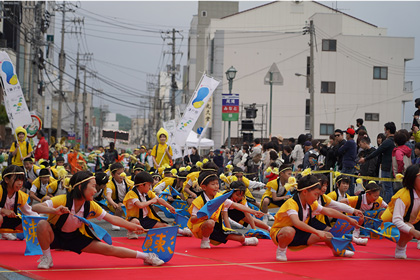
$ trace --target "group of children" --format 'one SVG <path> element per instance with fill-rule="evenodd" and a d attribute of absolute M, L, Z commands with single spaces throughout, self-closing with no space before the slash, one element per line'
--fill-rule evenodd
<path fill-rule="evenodd" d="M 134 166 L 131 178 L 125 175 L 123 166 L 119 163 L 112 164 L 107 172 L 99 172 L 94 175 L 88 171 L 80 171 L 70 177 L 60 176 L 55 180 L 51 167 L 35 168 L 29 161 L 25 169 L 14 165 L 8 166 L 3 172 L 0 194 L 0 229 L 20 230 L 22 227 L 18 209 L 25 215 L 49 214 L 48 220 L 39 222 L 37 230 L 38 239 L 43 252 L 38 268 L 47 269 L 53 266 L 50 249 L 63 249 L 78 253 L 87 252 L 126 258 L 141 258 L 146 264 L 157 265 L 164 264 L 157 255 L 109 245 L 99 241 L 76 216 L 108 221 L 113 225 L 113 229 L 126 228 L 130 239 L 136 238 L 147 229 L 169 226 L 158 214 L 154 205 L 160 204 L 174 214 L 177 210 L 170 204 L 176 200 L 185 200 L 188 204 L 189 219 L 187 228 L 179 229 L 178 233 L 184 236 L 193 236 L 202 240 L 200 248 L 207 249 L 230 240 L 236 241 L 245 246 L 255 246 L 259 243 L 257 237 L 247 237 L 231 228 L 232 223 L 261 228 L 269 232 L 271 239 L 277 247 L 276 256 L 277 261 L 287 261 L 286 249 L 297 249 L 321 242 L 332 248 L 330 230 L 336 219 L 342 219 L 354 226 L 353 243 L 365 246 L 368 240 L 360 237 L 359 227 L 363 224 L 365 210 L 386 209 L 380 218 L 384 221 L 392 221 L 402 233 L 395 251 L 395 258 L 406 258 L 406 245 L 412 238 L 420 240 L 420 170 L 418 165 L 411 165 L 405 173 L 402 190 L 396 193 L 388 206 L 379 195 L 381 187 L 374 182 L 366 184 L 364 192 L 357 196 L 350 196 L 346 194 L 350 181 L 344 174 L 336 177 L 335 190 L 325 195 L 329 179 L 321 174 L 292 177 L 292 167 L 286 163 L 276 171 L 277 175 L 268 183 L 260 205 L 255 207 L 256 201 L 249 189 L 266 187 L 242 176 L 244 171 L 229 167 L 223 176 L 217 176 L 218 167 L 213 162 L 199 163 L 194 168 L 175 171 L 169 168 L 160 168 L 160 172 L 150 173 L 143 170 L 141 166 Z M 233 191 L 229 198 L 208 216 L 198 217 L 197 213 L 210 201 L 229 191 Z M 22 190 L 30 171 L 39 176 L 31 182 L 29 197 L 39 202 L 31 207 L 27 194 Z M 262 219 L 271 207 L 279 207 L 271 227 Z M 355 252 L 347 251 L 343 255 L 350 258 Z M 56 192 L 60 188 L 65 190 L 61 195 Z M 3 239 L 13 239 L 8 236 L 3 233 Z M 104 198 L 107 204 L 98 205 Z M 358 221 L 348 215 L 360 217 Z M 221 181 L 225 187 L 221 191 Z"/>

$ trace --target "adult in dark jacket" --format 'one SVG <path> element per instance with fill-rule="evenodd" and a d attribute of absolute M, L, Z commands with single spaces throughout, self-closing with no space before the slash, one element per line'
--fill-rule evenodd
<path fill-rule="evenodd" d="M 378 177 L 377 166 L 377 157 L 376 157 L 365 161 L 364 163 L 360 165 L 360 168 L 359 175 L 362 176 Z M 371 154 L 376 150 L 375 148 L 370 146 L 371 141 L 370 140 L 367 136 L 360 139 L 360 146 L 362 150 L 359 154 L 360 159 L 361 158 L 365 158 Z"/>
<path fill-rule="evenodd" d="M 335 137 L 334 134 L 330 135 L 328 144 L 326 145 L 321 145 L 320 148 L 320 152 L 325 158 L 323 167 L 320 169 L 325 170 L 329 170 L 332 168 L 334 168 L 336 163 L 337 159 L 335 155 L 334 147 L 333 145 Z"/>
<path fill-rule="evenodd" d="M 343 136 L 343 131 L 340 129 L 336 129 L 334 133 L 334 138 L 335 136 L 334 143 L 334 152 L 337 159 L 338 170 L 342 170 L 342 155 L 340 155 L 338 154 L 338 150 L 344 145 L 346 141 Z"/>
<path fill-rule="evenodd" d="M 381 165 L 381 178 L 392 178 L 392 152 L 395 147 L 394 139 L 394 135 L 396 130 L 395 122 L 389 122 L 384 125 L 385 134 L 387 138 L 378 148 L 378 149 L 371 154 L 366 157 L 359 160 L 359 163 L 365 163 L 365 161 L 376 157 L 382 154 L 382 159 L 380 163 Z M 386 203 L 389 203 L 393 194 L 393 182 L 381 182 L 384 187 L 384 194 L 383 198 Z"/>
<path fill-rule="evenodd" d="M 345 174 L 354 175 L 355 173 L 355 169 L 357 153 L 357 146 L 354 140 L 355 131 L 351 128 L 346 129 L 346 137 L 347 141 L 338 149 L 338 155 L 342 157 L 342 167 L 341 172 Z M 349 177 L 351 178 L 350 185 L 348 190 L 348 194 L 353 197 L 354 193 L 354 177 Z"/>
<path fill-rule="evenodd" d="M 184 163 L 187 165 L 195 165 L 196 163 L 196 162 L 200 161 L 200 157 L 199 155 L 196 147 L 192 147 L 191 154 L 184 157 Z"/>

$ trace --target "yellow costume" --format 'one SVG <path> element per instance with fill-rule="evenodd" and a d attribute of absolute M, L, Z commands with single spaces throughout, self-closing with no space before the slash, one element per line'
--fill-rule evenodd
<path fill-rule="evenodd" d="M 143 218 L 143 209 L 136 206 L 134 206 L 129 209 L 128 205 L 127 205 L 129 200 L 134 199 L 139 199 L 140 202 L 140 195 L 137 188 L 133 188 L 132 190 L 127 193 L 125 197 L 123 202 L 127 210 L 127 215 L 126 220 L 130 220 L 130 218 L 144 219 Z M 152 207 L 148 206 L 147 205 L 148 214 L 147 212 L 147 217 L 164 223 L 160 218 L 155 212 Z M 148 201 L 156 196 L 154 192 L 150 190 L 149 190 L 146 195 L 145 197 L 147 202 Z"/>
<path fill-rule="evenodd" d="M 168 134 L 166 130 L 162 128 L 158 131 L 157 136 L 158 144 L 153 147 L 151 155 L 155 157 L 156 163 L 160 165 L 161 166 L 166 165 L 164 164 L 170 165 L 170 160 L 168 156 L 165 151 L 168 147 L 168 151 L 171 157 L 173 156 L 172 148 L 165 143 L 164 145 L 160 144 L 159 136 L 163 134 L 166 136 L 166 140 L 168 140 Z M 155 164 L 155 168 L 157 169 L 158 168 Z"/>
<path fill-rule="evenodd" d="M 118 190 L 116 182 L 114 178 L 111 178 L 108 182 L 105 188 L 106 188 L 105 196 L 109 193 L 108 189 L 112 190 L 112 194 L 111 197 L 114 202 L 118 204 L 124 202 L 119 200 Z M 124 178 L 123 179 L 123 183 L 125 186 L 125 191 L 126 196 L 127 194 L 133 187 L 133 186 L 128 179 Z M 107 205 L 111 212 L 115 213 L 115 209 L 107 200 Z"/>
<path fill-rule="evenodd" d="M 196 172 L 192 172 L 187 175 L 187 178 L 183 184 L 182 193 L 184 195 L 185 199 L 188 199 L 189 197 L 189 195 L 186 191 L 185 193 L 185 188 L 187 184 L 189 181 L 193 182 L 193 185 L 190 189 L 192 188 L 197 181 L 200 172 L 198 171 Z"/>
<path fill-rule="evenodd" d="M 22 127 L 17 127 L 16 130 L 16 136 L 20 133 L 24 133 L 25 136 L 23 141 L 16 140 L 20 143 L 19 144 L 20 151 L 18 150 L 15 156 L 13 156 L 12 160 L 12 164 L 18 166 L 23 167 L 23 163 L 21 159 L 21 157 L 25 157 L 30 153 L 33 151 L 32 146 L 26 141 L 27 135 L 26 129 Z M 10 153 L 14 152 L 16 149 L 16 142 L 17 141 L 13 142 L 10 148 Z"/>
<path fill-rule="evenodd" d="M 413 204 L 414 196 L 413 190 L 410 190 L 406 188 L 402 188 L 393 196 L 388 206 L 382 215 L 381 218 L 384 222 L 392 222 L 393 213 L 395 205 L 395 203 L 398 198 L 402 200 L 406 207 L 405 206 L 404 220 L 405 222 L 409 222 Z M 420 220 L 420 212 L 418 212 L 416 218 L 412 224 L 417 224 Z"/>

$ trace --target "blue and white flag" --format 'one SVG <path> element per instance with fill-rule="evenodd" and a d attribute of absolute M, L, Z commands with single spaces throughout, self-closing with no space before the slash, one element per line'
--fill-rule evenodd
<path fill-rule="evenodd" d="M 181 197 L 181 195 L 176 189 L 171 186 L 170 185 L 171 191 L 172 196 L 177 196 Z"/>
<path fill-rule="evenodd" d="M 389 222 L 385 222 L 383 225 L 383 227 L 380 231 L 368 228 L 365 229 L 367 230 L 374 234 L 378 235 L 382 238 L 385 238 L 396 243 L 399 241 L 400 237 L 400 232 L 399 230 L 393 223 Z"/>
<path fill-rule="evenodd" d="M 82 217 L 81 217 L 74 215 L 76 217 L 80 220 L 87 226 L 89 227 L 92 232 L 95 236 L 97 238 L 106 242 L 107 244 L 112 245 L 112 239 L 108 232 L 106 230 L 99 226 L 93 223 Z"/>
<path fill-rule="evenodd" d="M 152 206 L 159 208 L 163 213 L 164 211 L 164 214 L 166 218 L 175 219 L 175 215 L 173 214 L 164 206 L 156 204 L 155 204 Z"/>
<path fill-rule="evenodd" d="M 354 228 L 354 226 L 352 226 L 346 221 L 341 219 L 337 219 L 337 220 L 333 227 L 331 228 L 330 233 L 335 237 L 341 237 L 346 234 L 350 233 Z M 358 220 L 359 217 L 351 217 L 357 220 Z"/>
<path fill-rule="evenodd" d="M 34 216 L 30 216 L 22 215 L 22 224 L 23 228 L 24 238 L 26 242 L 26 247 L 24 255 L 26 256 L 37 255 L 41 255 L 43 254 L 37 238 L 37 226 L 40 220 L 47 220 L 47 217 Z"/>
<path fill-rule="evenodd" d="M 175 250 L 176 240 L 178 229 L 177 225 L 172 227 L 166 227 L 150 229 L 147 233 L 147 235 L 143 244 L 142 249 L 145 253 L 154 253 L 162 260 L 166 263 L 171 259 L 173 255 Z"/>
<path fill-rule="evenodd" d="M 188 221 L 189 219 L 186 217 L 177 213 L 175 219 L 175 223 L 178 227 L 182 229 L 186 227 L 187 227 Z"/>
<path fill-rule="evenodd" d="M 355 250 L 352 244 L 351 245 L 352 239 L 352 235 L 350 234 L 346 234 L 339 238 L 340 237 L 333 237 L 331 241 L 332 244 L 335 252 L 339 254 L 337 255 L 344 256 L 345 256 L 345 252 L 346 250 L 353 251 L 354 253 Z"/>
<path fill-rule="evenodd" d="M 267 232 L 260 229 L 249 229 L 244 235 L 244 236 L 251 237 L 257 237 L 259 239 L 271 239 L 270 235 Z"/>
<path fill-rule="evenodd" d="M 213 213 L 217 211 L 220 206 L 221 205 L 231 196 L 234 190 L 230 190 L 232 191 L 226 193 L 211 200 L 206 203 L 197 213 L 197 217 L 200 218 L 204 217 L 206 216 L 210 218 L 213 214 Z"/>

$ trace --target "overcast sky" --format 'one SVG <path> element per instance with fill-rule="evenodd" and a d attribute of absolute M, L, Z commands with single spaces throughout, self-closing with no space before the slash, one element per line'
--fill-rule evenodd
<path fill-rule="evenodd" d="M 110 2 L 96 1 L 89 2 L 83 1 L 77 3 L 76 13 L 67 13 L 65 18 L 84 17 L 84 35 L 66 34 L 65 42 L 67 55 L 72 58 L 76 58 L 78 46 L 81 53 L 93 53 L 93 59 L 88 63 L 88 67 L 97 71 L 102 81 L 94 80 L 89 80 L 89 84 L 98 89 L 102 89 L 106 94 L 117 96 L 128 104 L 135 105 L 139 104 L 140 110 L 134 108 L 115 104 L 123 101 L 102 101 L 102 104 L 109 104 L 110 111 L 123 114 L 130 117 L 135 117 L 138 113 L 143 116 L 143 107 L 148 104 L 143 97 L 147 95 L 147 89 L 146 85 L 147 73 L 155 74 L 164 69 L 170 62 L 170 54 L 163 55 L 164 51 L 169 51 L 168 40 L 164 41 L 161 36 L 160 31 L 167 31 L 173 28 L 178 29 L 184 38 L 176 41 L 176 45 L 183 54 L 177 56 L 177 64 L 185 65 L 187 61 L 187 47 L 189 26 L 193 15 L 197 14 L 198 2 L 194 1 L 173 1 L 169 2 L 151 1 Z M 347 1 L 322 1 L 321 3 L 334 8 L 338 6 L 341 11 L 378 26 L 388 28 L 388 36 L 415 37 L 415 60 L 407 62 L 406 81 L 414 81 L 414 98 L 420 97 L 420 2 L 384 1 L 361 2 Z M 272 1 L 246 1 L 239 4 L 240 11 L 261 5 Z M 56 18 L 56 45 L 60 45 L 61 14 L 57 13 Z M 410 121 L 410 116 L 414 111 L 413 103 L 406 105 L 406 121 Z M 118 93 L 109 83 L 119 87 L 118 83 L 125 85 L 125 93 Z M 66 23 L 66 31 L 76 31 L 73 23 Z M 70 63 L 66 63 L 66 72 L 72 73 Z M 94 98 L 94 106 L 99 107 L 100 103 L 99 98 Z M 110 97 L 104 96 L 109 100 L 114 100 Z M 139 98 L 132 95 L 143 95 Z"/>

